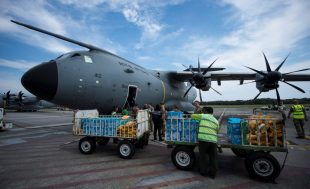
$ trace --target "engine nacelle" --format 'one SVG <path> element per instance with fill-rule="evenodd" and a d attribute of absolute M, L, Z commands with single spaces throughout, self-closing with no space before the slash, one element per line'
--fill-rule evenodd
<path fill-rule="evenodd" d="M 266 80 L 264 80 L 264 76 L 260 75 L 261 74 L 256 74 L 256 79 L 254 80 L 258 81 L 256 83 L 256 88 L 261 92 L 269 92 L 267 91 L 272 90 L 278 88 L 279 86 L 278 82 L 266 82 Z"/>
<path fill-rule="evenodd" d="M 207 78 L 207 80 L 206 78 L 203 84 L 204 85 L 200 85 L 196 86 L 198 88 L 202 90 L 203 91 L 208 91 L 211 87 L 211 78 Z"/>

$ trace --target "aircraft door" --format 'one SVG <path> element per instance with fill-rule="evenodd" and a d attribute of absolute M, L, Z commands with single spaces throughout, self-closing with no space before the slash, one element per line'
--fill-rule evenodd
<path fill-rule="evenodd" d="M 125 103 L 123 107 L 129 109 L 133 107 L 136 103 L 137 91 L 138 87 L 134 85 L 130 85 L 128 86 L 128 90 L 127 97 Z"/>

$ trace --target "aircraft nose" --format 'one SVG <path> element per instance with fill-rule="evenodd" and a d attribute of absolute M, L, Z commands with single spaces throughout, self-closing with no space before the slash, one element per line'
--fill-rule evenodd
<path fill-rule="evenodd" d="M 29 70 L 22 76 L 21 81 L 22 85 L 30 92 L 36 96 L 43 99 L 48 100 L 52 100 L 54 97 L 56 93 L 58 84 L 58 75 L 57 66 L 55 61 L 48 61 L 50 62 L 43 63 L 34 67 Z"/>

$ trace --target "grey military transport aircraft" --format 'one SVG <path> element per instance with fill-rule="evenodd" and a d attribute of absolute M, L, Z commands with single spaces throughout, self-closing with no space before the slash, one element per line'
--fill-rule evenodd
<path fill-rule="evenodd" d="M 25 96 L 21 91 L 17 94 L 11 94 L 9 90 L 8 92 L 5 93 L 0 95 L 1 96 L 0 101 L 0 108 L 4 108 L 9 110 L 24 111 L 36 111 L 45 108 L 49 108 L 56 107 L 56 104 L 37 98 L 39 97 L 31 96 Z"/>
<path fill-rule="evenodd" d="M 164 102 L 168 110 L 177 105 L 180 110 L 189 112 L 193 110 L 192 102 L 197 98 L 197 92 L 193 87 L 199 89 L 200 99 L 201 101 L 201 90 L 208 91 L 211 87 L 211 81 L 217 81 L 219 86 L 222 80 L 240 80 L 240 84 L 243 84 L 244 80 L 254 80 L 259 93 L 275 89 L 277 94 L 278 101 L 280 101 L 280 96 L 277 89 L 280 81 L 285 83 L 304 93 L 304 91 L 298 87 L 287 82 L 288 81 L 310 81 L 310 74 L 294 74 L 292 73 L 308 70 L 304 69 L 282 74 L 279 71 L 286 59 L 278 67 L 275 71 L 271 70 L 268 62 L 264 54 L 267 71 L 261 71 L 251 68 L 255 73 L 218 73 L 213 71 L 219 71 L 225 68 L 211 68 L 215 61 L 208 68 L 201 68 L 199 60 L 197 68 L 190 67 L 182 72 L 172 71 L 164 71 L 148 70 L 125 59 L 103 49 L 56 34 L 30 25 L 11 20 L 12 22 L 25 27 L 63 40 L 83 47 L 88 49 L 88 51 L 75 51 L 64 54 L 54 59 L 36 66 L 27 71 L 23 76 L 21 80 L 24 87 L 33 94 L 41 98 L 59 105 L 75 109 L 98 109 L 100 113 L 110 113 L 114 106 L 125 107 L 129 108 L 135 105 L 141 106 L 146 103 L 155 105 Z"/>

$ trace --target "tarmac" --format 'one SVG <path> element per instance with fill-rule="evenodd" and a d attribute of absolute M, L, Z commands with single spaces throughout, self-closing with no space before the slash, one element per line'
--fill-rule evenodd
<path fill-rule="evenodd" d="M 296 139 L 296 132 L 291 119 L 286 121 L 286 131 L 289 153 L 284 168 L 275 183 L 267 183 L 260 180 L 254 180 L 249 177 L 244 164 L 244 159 L 236 157 L 229 149 L 223 149 L 223 153 L 219 154 L 219 170 L 216 179 L 201 176 L 198 171 L 198 162 L 191 171 L 183 171 L 176 169 L 171 160 L 171 154 L 172 148 L 167 148 L 164 143 L 150 140 L 149 145 L 137 150 L 133 158 L 129 160 L 120 159 L 117 153 L 117 144 L 113 144 L 112 140 L 105 146 L 97 146 L 95 153 L 88 155 L 81 154 L 78 149 L 78 141 L 81 137 L 72 135 L 72 126 L 73 112 L 67 111 L 40 111 L 36 112 L 8 112 L 4 117 L 5 121 L 14 123 L 12 130 L 0 131 L 0 189 L 20 189 L 29 188 L 33 189 L 88 188 L 192 188 L 213 188 L 228 189 L 257 188 L 261 189 L 268 188 L 277 188 L 281 189 L 292 188 L 296 189 L 303 188 L 309 188 L 310 182 L 310 139 Z M 234 117 L 252 113 L 252 109 L 226 108 L 224 109 L 215 109 L 215 116 L 219 117 L 221 113 L 225 111 L 222 123 L 222 129 L 226 126 L 228 117 Z M 281 165 L 286 153 L 271 153 L 277 158 Z M 309 121 L 305 124 L 306 134 L 310 135 L 310 125 Z M 197 160 L 199 155 L 195 149 Z M 310 112 L 307 112 L 310 117 Z"/>

